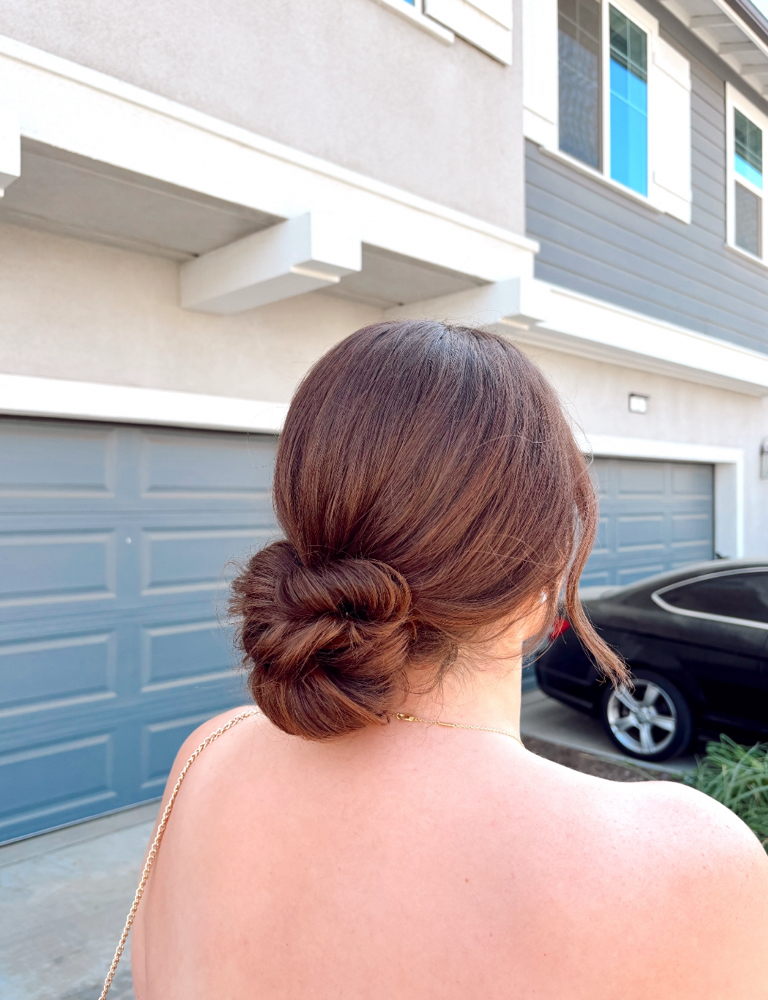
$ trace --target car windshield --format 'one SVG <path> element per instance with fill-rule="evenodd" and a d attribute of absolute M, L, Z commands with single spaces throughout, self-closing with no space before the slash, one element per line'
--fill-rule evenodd
<path fill-rule="evenodd" d="M 682 584 L 660 591 L 659 595 L 664 602 L 676 609 L 764 623 L 768 623 L 768 571 L 754 571 L 737 573 L 726 573 Z"/>

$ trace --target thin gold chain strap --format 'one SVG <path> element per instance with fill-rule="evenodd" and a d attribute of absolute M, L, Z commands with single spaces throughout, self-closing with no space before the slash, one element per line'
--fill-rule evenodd
<path fill-rule="evenodd" d="M 163 813 L 157 831 L 146 860 L 140 881 L 119 942 L 102 990 L 99 1000 L 105 1000 L 112 984 L 119 961 L 123 953 L 127 939 L 154 863 L 175 801 L 183 781 L 191 766 L 204 749 L 230 729 L 246 718 L 259 714 L 257 710 L 250 710 L 233 718 L 226 724 L 210 734 L 190 755 L 178 777 Z"/>
<path fill-rule="evenodd" d="M 456 728 L 488 732 L 495 733 L 507 736 L 515 740 L 520 746 L 524 748 L 522 741 L 513 733 L 503 730 L 487 727 L 468 725 L 420 718 L 416 716 L 404 713 L 396 713 L 394 717 L 400 721 L 421 723 L 449 728 Z"/>

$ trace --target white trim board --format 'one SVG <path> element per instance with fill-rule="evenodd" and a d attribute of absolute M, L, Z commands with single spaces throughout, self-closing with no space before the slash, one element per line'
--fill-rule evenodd
<path fill-rule="evenodd" d="M 531 345 L 612 364 L 758 396 L 768 395 L 768 354 L 747 349 L 723 339 L 681 327 L 536 279 L 518 277 L 386 310 L 386 319 L 411 319 L 430 318 L 469 325 L 488 325 L 524 345 Z"/>
<path fill-rule="evenodd" d="M 288 409 L 288 403 L 273 402 L 145 388 L 17 375 L 0 374 L 0 414 L 157 425 L 276 434 L 280 432 Z"/>
<path fill-rule="evenodd" d="M 585 453 L 598 457 L 612 457 L 643 460 L 693 462 L 714 465 L 714 550 L 722 556 L 740 559 L 744 554 L 744 449 L 691 443 L 583 433 L 577 431 L 577 439 Z"/>
<path fill-rule="evenodd" d="M 592 359 L 757 396 L 768 396 L 768 356 L 722 339 L 678 326 L 571 290 L 536 280 L 521 283 L 530 289 L 530 304 L 525 311 L 527 315 L 539 317 L 538 321 L 520 330 L 512 317 L 507 334 L 521 342 Z"/>
<path fill-rule="evenodd" d="M 19 115 L 22 137 L 151 178 L 286 219 L 312 212 L 349 224 L 361 242 L 488 281 L 533 273 L 533 257 L 539 245 L 527 237 L 274 141 L 102 73 L 0 35 L 0 95 Z"/>

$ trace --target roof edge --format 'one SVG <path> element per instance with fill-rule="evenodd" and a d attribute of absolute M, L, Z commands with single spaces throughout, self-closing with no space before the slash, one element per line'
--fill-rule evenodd
<path fill-rule="evenodd" d="M 768 46 L 768 19 L 748 0 L 724 0 L 725 4 L 760 37 L 763 42 Z"/>

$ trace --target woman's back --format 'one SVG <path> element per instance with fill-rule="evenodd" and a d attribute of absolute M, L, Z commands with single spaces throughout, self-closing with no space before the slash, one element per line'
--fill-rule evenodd
<path fill-rule="evenodd" d="M 768 952 L 768 865 L 757 842 L 731 813 L 694 792 L 668 783 L 616 783 L 581 775 L 532 755 L 503 735 L 392 724 L 329 744 L 308 743 L 281 733 L 260 717 L 246 720 L 205 751 L 190 772 L 173 812 L 135 931 L 133 963 L 137 1000 L 210 1000 L 221 997 L 262 997 L 274 1000 L 457 998 L 647 999 L 746 1000 L 768 996 L 764 957 Z M 209 732 L 235 712 L 203 726 L 185 745 L 180 760 Z"/>

